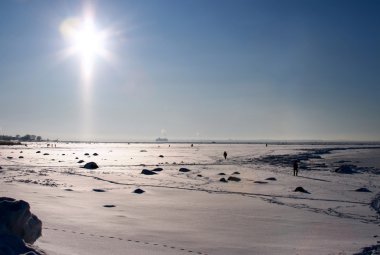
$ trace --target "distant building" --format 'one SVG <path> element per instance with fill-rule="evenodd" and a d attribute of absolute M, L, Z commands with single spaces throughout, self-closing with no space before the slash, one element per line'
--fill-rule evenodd
<path fill-rule="evenodd" d="M 156 139 L 156 142 L 168 142 L 168 139 L 166 138 L 160 138 L 160 137 Z"/>

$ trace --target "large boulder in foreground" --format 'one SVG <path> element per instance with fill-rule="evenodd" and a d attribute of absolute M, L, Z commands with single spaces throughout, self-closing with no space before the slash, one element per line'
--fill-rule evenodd
<path fill-rule="evenodd" d="M 22 200 L 16 200 L 12 198 L 4 197 L 0 197 L 0 255 L 26 254 L 30 255 L 34 254 L 39 255 L 45 254 L 42 252 L 37 250 L 28 244 L 32 244 L 41 236 L 42 228 L 42 222 L 35 215 L 30 212 L 30 207 L 28 203 Z"/>
<path fill-rule="evenodd" d="M 11 235 L 4 235 L 0 234 L 0 255 L 45 255 L 47 254 L 40 250 L 38 248 L 26 243 L 21 239 L 15 236 Z"/>
<path fill-rule="evenodd" d="M 86 163 L 83 167 L 83 168 L 92 170 L 95 169 L 99 168 L 97 164 L 94 162 L 90 162 Z"/>

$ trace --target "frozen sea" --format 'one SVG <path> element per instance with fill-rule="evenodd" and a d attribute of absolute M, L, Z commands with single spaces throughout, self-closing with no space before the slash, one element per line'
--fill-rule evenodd
<path fill-rule="evenodd" d="M 61 143 L 47 143 L 31 143 L 15 146 L 0 146 L 0 195 L 28 201 L 31 209 L 43 222 L 43 236 L 34 244 L 50 254 L 215 254 L 376 254 L 380 243 L 379 195 L 380 191 L 380 146 L 373 144 L 262 144 L 196 144 L 192 147 L 189 143 Z M 293 176 L 293 160 L 300 160 L 299 176 Z M 98 169 L 90 170 L 82 167 L 89 162 L 96 162 Z M 303 187 L 308 193 L 295 192 L 296 187 Z M 153 171 L 152 175 L 142 174 L 143 169 Z M 142 194 L 134 193 L 136 189 L 144 190 Z M 223 151 L 227 151 L 227 160 L 223 156 Z"/>

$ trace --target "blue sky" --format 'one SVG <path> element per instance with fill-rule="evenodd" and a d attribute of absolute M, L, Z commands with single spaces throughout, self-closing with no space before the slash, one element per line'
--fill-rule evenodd
<path fill-rule="evenodd" d="M 380 140 L 380 14 L 380 1 L 276 0 L 246 0 L 122 1 L 6 1 L 0 1 L 0 125 L 2 133 L 14 135 L 32 133 L 51 138 L 107 140 L 153 139 L 162 135 L 171 139 L 297 139 Z M 97 58 L 94 67 L 94 75 L 90 87 L 85 90 L 81 77 L 79 56 L 62 58 L 61 52 L 68 47 L 58 28 L 66 18 L 83 16 L 84 6 L 91 6 L 95 11 L 95 22 L 98 28 L 113 31 L 105 43 L 113 58 L 112 62 Z"/>

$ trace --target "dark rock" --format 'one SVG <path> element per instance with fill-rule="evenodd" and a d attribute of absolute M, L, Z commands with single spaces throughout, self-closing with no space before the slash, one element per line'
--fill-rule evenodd
<path fill-rule="evenodd" d="M 229 182 L 224 178 L 222 178 L 218 181 L 226 183 Z"/>
<path fill-rule="evenodd" d="M 98 153 L 93 153 L 93 156 L 98 156 Z"/>
<path fill-rule="evenodd" d="M 221 172 L 222 173 L 218 173 L 218 175 L 223 175 L 221 176 L 227 175 L 225 173 Z"/>
<path fill-rule="evenodd" d="M 19 156 L 20 160 L 21 159 L 25 158 L 23 156 Z"/>
<path fill-rule="evenodd" d="M 80 160 L 76 163 L 83 163 L 84 161 L 85 160 Z"/>
<path fill-rule="evenodd" d="M 117 207 L 114 205 L 103 205 L 103 207 L 110 208 Z"/>
<path fill-rule="evenodd" d="M 74 159 L 78 159 L 78 157 L 77 157 Z"/>
<path fill-rule="evenodd" d="M 186 168 L 181 168 L 180 167 L 179 172 L 189 172 L 190 170 Z"/>
<path fill-rule="evenodd" d="M 159 155 L 160 158 L 164 158 L 164 156 L 163 155 Z"/>
<path fill-rule="evenodd" d="M 67 191 L 74 191 L 72 189 L 68 188 L 63 190 Z"/>
<path fill-rule="evenodd" d="M 293 191 L 296 192 L 306 193 L 310 194 L 310 192 L 309 192 L 302 187 L 298 187 Z"/>
<path fill-rule="evenodd" d="M 268 177 L 270 178 L 266 178 L 266 180 L 274 181 L 278 180 L 274 177 Z"/>
<path fill-rule="evenodd" d="M 45 153 L 42 155 L 49 155 L 49 153 Z"/>
<path fill-rule="evenodd" d="M 9 159 L 13 159 L 14 158 L 10 156 L 6 157 Z"/>
<path fill-rule="evenodd" d="M 147 152 L 147 150 L 140 150 L 140 152 Z"/>
<path fill-rule="evenodd" d="M 32 244 L 41 236 L 42 230 L 42 222 L 35 215 L 30 212 L 30 207 L 28 203 L 22 200 L 16 200 L 12 198 L 4 197 L 0 197 L 0 234 L 5 235 L 13 236 L 23 240 L 27 243 Z M 2 237 L 0 239 L 2 242 Z M 2 251 L 0 248 L 0 252 Z"/>
<path fill-rule="evenodd" d="M 62 154 L 63 157 L 65 154 Z"/>
<path fill-rule="evenodd" d="M 228 181 L 240 182 L 242 180 L 240 178 L 232 176 L 230 176 L 229 178 L 228 176 Z"/>
<path fill-rule="evenodd" d="M 231 174 L 235 175 L 239 175 L 240 173 L 241 172 L 237 172 L 237 171 Z"/>
<path fill-rule="evenodd" d="M 95 169 L 99 168 L 97 164 L 94 162 L 89 162 L 85 164 L 83 168 L 88 169 Z"/>
<path fill-rule="evenodd" d="M 106 190 L 102 189 L 93 189 L 93 191 L 98 192 L 106 192 Z"/>
<path fill-rule="evenodd" d="M 158 173 L 155 172 L 147 169 L 143 169 L 141 172 L 141 174 L 148 175 L 154 175 Z"/>
<path fill-rule="evenodd" d="M 144 193 L 145 191 L 139 188 L 138 188 L 134 190 L 133 193 L 140 194 Z"/>
<path fill-rule="evenodd" d="M 163 168 L 158 167 L 158 168 L 153 169 L 152 171 L 157 172 L 163 171 Z"/>
<path fill-rule="evenodd" d="M 354 191 L 358 192 L 373 192 L 371 191 L 366 188 L 362 187 L 363 188 L 359 188 Z"/>
<path fill-rule="evenodd" d="M 201 174 L 197 174 L 197 177 L 203 177 L 203 175 Z"/>
<path fill-rule="evenodd" d="M 89 156 L 89 153 L 84 153 L 85 156 Z"/>
<path fill-rule="evenodd" d="M 41 151 L 37 151 L 36 153 L 41 153 Z"/>

